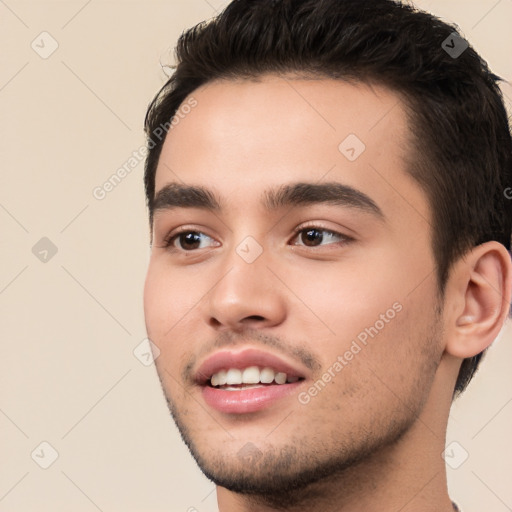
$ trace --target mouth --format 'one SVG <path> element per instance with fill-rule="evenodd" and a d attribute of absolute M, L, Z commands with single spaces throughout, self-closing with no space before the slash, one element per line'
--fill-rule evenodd
<path fill-rule="evenodd" d="M 211 387 L 231 391 L 235 391 L 243 389 L 251 389 L 274 385 L 281 385 L 296 382 L 304 378 L 294 375 L 289 375 L 286 373 L 278 371 L 270 367 L 265 367 L 251 366 L 243 369 L 233 368 L 227 369 L 223 369 L 212 375 L 208 382 Z"/>
<path fill-rule="evenodd" d="M 202 396 L 207 404 L 220 412 L 234 414 L 240 414 L 259 411 L 269 406 L 276 401 L 292 394 L 305 379 L 305 371 L 290 364 L 275 355 L 253 349 L 248 349 L 238 352 L 223 351 L 215 354 L 203 363 L 196 374 L 196 382 L 202 387 Z"/>

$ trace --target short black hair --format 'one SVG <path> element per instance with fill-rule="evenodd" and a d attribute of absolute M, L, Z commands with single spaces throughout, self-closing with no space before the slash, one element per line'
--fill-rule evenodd
<path fill-rule="evenodd" d="M 291 73 L 306 77 L 331 78 L 386 86 L 402 98 L 409 118 L 413 147 L 407 163 L 408 171 L 426 193 L 433 215 L 432 244 L 440 293 L 442 297 L 451 265 L 469 249 L 487 241 L 496 240 L 510 250 L 512 223 L 512 201 L 506 197 L 512 188 L 512 140 L 507 113 L 498 84 L 501 79 L 490 71 L 486 63 L 463 38 L 456 27 L 410 5 L 392 0 L 233 0 L 217 18 L 199 24 L 182 34 L 176 48 L 177 63 L 173 74 L 151 102 L 145 118 L 145 128 L 148 146 L 144 180 L 150 223 L 152 228 L 156 169 L 165 137 L 154 140 L 154 133 L 170 123 L 187 97 L 200 86 L 218 79 L 255 79 L 265 74 L 285 75 Z M 483 353 L 463 361 L 455 389 L 455 395 L 463 391 L 475 373 Z"/>

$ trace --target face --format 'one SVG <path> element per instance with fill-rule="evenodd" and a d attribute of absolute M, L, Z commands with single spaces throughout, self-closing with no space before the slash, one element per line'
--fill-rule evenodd
<path fill-rule="evenodd" d="M 144 305 L 148 336 L 160 351 L 155 364 L 171 412 L 184 439 L 204 473 L 219 485 L 238 492 L 270 495 L 286 489 L 301 489 L 325 476 L 343 472 L 357 461 L 368 460 L 397 442 L 413 425 L 427 399 L 443 349 L 438 330 L 436 282 L 431 244 L 431 216 L 425 193 L 405 171 L 409 131 L 404 106 L 395 94 L 386 89 L 331 80 L 291 80 L 267 75 L 258 81 L 216 81 L 193 92 L 195 106 L 168 132 L 157 169 L 152 251 L 145 287 Z"/>

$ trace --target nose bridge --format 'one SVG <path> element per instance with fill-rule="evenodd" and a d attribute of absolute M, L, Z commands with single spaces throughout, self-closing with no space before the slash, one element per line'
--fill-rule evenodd
<path fill-rule="evenodd" d="M 270 249 L 266 248 L 254 236 L 247 236 L 226 253 L 223 265 L 222 277 L 209 294 L 209 310 L 207 314 L 221 323 L 232 327 L 243 321 L 247 322 L 249 317 L 263 319 L 267 325 L 276 323 L 282 320 L 285 310 L 284 298 L 274 282 L 275 278 L 268 268 L 271 260 Z"/>
<path fill-rule="evenodd" d="M 269 260 L 268 249 L 265 249 L 253 236 L 246 236 L 241 242 L 233 247 L 226 255 L 226 259 L 224 263 L 225 272 L 223 272 L 224 277 L 214 289 L 222 300 L 226 300 L 223 296 L 227 294 L 232 296 L 232 300 L 247 300 L 251 297 L 255 298 L 268 287 L 268 280 L 271 275 L 267 267 Z"/>

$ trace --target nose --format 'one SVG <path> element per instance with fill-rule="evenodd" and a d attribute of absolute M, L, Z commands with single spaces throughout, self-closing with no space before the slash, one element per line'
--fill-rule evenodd
<path fill-rule="evenodd" d="M 281 324 L 286 316 L 287 306 L 284 291 L 274 273 L 268 269 L 268 259 L 262 255 L 254 262 L 248 263 L 234 252 L 226 266 L 226 270 L 222 277 L 208 295 L 207 308 L 208 322 L 210 326 L 218 330 L 238 331 L 249 328 L 262 328 L 271 327 Z"/>

